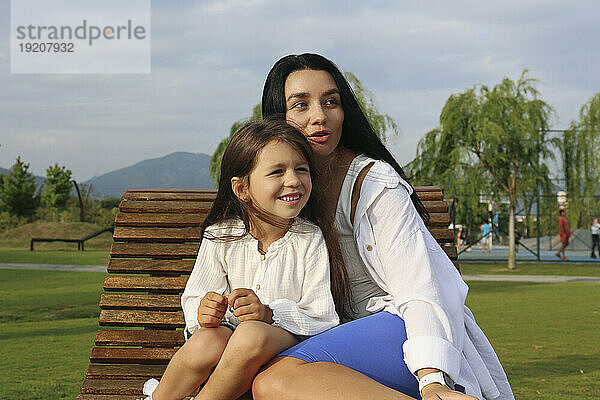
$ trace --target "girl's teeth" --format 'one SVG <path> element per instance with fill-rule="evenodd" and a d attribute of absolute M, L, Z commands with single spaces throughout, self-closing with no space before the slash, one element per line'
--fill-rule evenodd
<path fill-rule="evenodd" d="M 299 199 L 300 196 L 293 196 L 295 197 L 289 196 L 286 196 L 282 197 L 282 200 L 287 201 L 293 201 Z"/>

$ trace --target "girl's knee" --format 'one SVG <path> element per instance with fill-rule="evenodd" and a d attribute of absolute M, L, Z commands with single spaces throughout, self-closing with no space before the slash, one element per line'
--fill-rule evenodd
<path fill-rule="evenodd" d="M 268 346 L 270 341 L 267 329 L 271 327 L 262 321 L 247 321 L 239 324 L 230 339 L 228 346 L 249 355 L 257 354 L 261 354 L 268 350 Z"/>
<path fill-rule="evenodd" d="M 195 370 L 205 368 L 208 366 L 213 367 L 217 364 L 227 345 L 229 339 L 231 335 L 231 331 L 228 328 L 222 327 L 216 328 L 203 328 L 195 333 L 191 337 L 180 350 L 180 356 L 187 367 Z"/>

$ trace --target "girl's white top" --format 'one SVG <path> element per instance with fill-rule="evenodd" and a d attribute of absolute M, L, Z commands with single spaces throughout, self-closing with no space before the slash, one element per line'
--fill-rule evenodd
<path fill-rule="evenodd" d="M 273 312 L 274 325 L 298 335 L 315 335 L 333 327 L 339 323 L 330 289 L 329 257 L 323 236 L 319 228 L 313 224 L 300 218 L 296 218 L 292 226 L 284 236 L 271 244 L 266 254 L 261 255 L 258 250 L 258 241 L 249 234 L 238 240 L 229 241 L 211 240 L 226 235 L 240 235 L 244 228 L 241 220 L 237 219 L 213 225 L 206 229 L 193 270 L 181 299 L 187 330 L 192 334 L 200 328 L 197 312 L 201 300 L 205 294 L 211 291 L 226 295 L 236 288 L 249 288 L 254 291 L 262 303 L 269 306 Z M 240 324 L 229 308 L 223 320 L 235 325 Z"/>
<path fill-rule="evenodd" d="M 362 305 L 362 309 L 356 310 L 359 315 L 367 311 L 372 313 L 384 310 L 401 317 L 405 322 L 407 338 L 403 345 L 405 362 L 412 373 L 423 368 L 436 368 L 446 372 L 456 382 L 465 387 L 467 394 L 486 399 L 514 399 L 507 377 L 491 345 L 475 321 L 472 313 L 464 304 L 468 288 L 453 264 L 427 229 L 410 199 L 412 189 L 389 164 L 360 155 L 353 160 L 342 188 L 335 221 L 342 237 L 344 232 L 344 225 L 353 227 L 354 246 L 342 245 L 344 259 L 351 278 L 367 275 L 374 284 L 364 284 L 357 291 L 352 283 L 354 304 Z M 360 171 L 371 162 L 375 162 L 363 182 L 353 224 L 350 221 L 350 204 L 354 182 Z M 363 303 L 366 292 L 381 292 Z"/>

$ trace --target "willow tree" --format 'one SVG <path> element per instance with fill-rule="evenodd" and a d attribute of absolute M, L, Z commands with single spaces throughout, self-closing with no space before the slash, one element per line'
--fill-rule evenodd
<path fill-rule="evenodd" d="M 361 82 L 352 72 L 345 72 L 344 75 L 352 88 L 359 104 L 371 125 L 380 139 L 385 142 L 389 133 L 398 134 L 398 127 L 395 121 L 387 114 L 379 112 L 376 103 L 376 99 L 373 93 L 361 83 Z M 232 124 L 229 135 L 220 142 L 212 156 L 210 161 L 209 172 L 210 177 L 215 180 L 217 185 L 219 178 L 221 161 L 225 150 L 236 130 L 245 123 L 249 121 L 256 121 L 262 119 L 261 105 L 257 104 L 253 109 L 252 114 L 249 118 L 241 119 Z"/>
<path fill-rule="evenodd" d="M 578 121 L 572 121 L 570 127 L 557 142 L 562 160 L 563 173 L 569 198 L 569 217 L 573 226 L 582 227 L 592 222 L 587 218 L 589 210 L 598 208 L 596 197 L 600 192 L 600 92 L 581 107 Z"/>
<path fill-rule="evenodd" d="M 535 79 L 529 78 L 525 69 L 516 83 L 506 77 L 498 84 L 492 88 L 482 85 L 476 86 L 461 93 L 451 95 L 443 107 L 440 117 L 440 126 L 435 137 L 424 138 L 432 142 L 437 154 L 437 170 L 456 169 L 455 181 L 463 181 L 467 175 L 474 180 L 470 185 L 491 192 L 495 198 L 508 198 L 509 206 L 509 246 L 508 269 L 515 269 L 515 210 L 519 194 L 523 193 L 521 183 L 530 182 L 538 183 L 542 178 L 541 171 L 548 171 L 543 159 L 551 157 L 550 146 L 546 133 L 552 108 L 539 97 Z M 422 141 L 417 159 L 424 156 L 424 149 L 433 146 Z M 438 180 L 450 179 L 453 174 L 450 170 L 447 174 L 440 174 Z M 431 162 L 431 150 L 425 159 L 414 164 Z"/>

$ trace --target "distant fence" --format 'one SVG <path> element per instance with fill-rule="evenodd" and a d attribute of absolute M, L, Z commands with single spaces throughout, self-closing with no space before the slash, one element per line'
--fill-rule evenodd
<path fill-rule="evenodd" d="M 101 230 L 85 237 L 81 239 L 74 239 L 52 238 L 32 238 L 30 242 L 30 251 L 34 251 L 34 242 L 60 242 L 73 243 L 77 243 L 78 247 L 78 251 L 84 251 L 84 242 L 97 236 L 103 233 L 108 232 L 114 233 L 114 228 L 107 228 L 102 230 Z"/>

